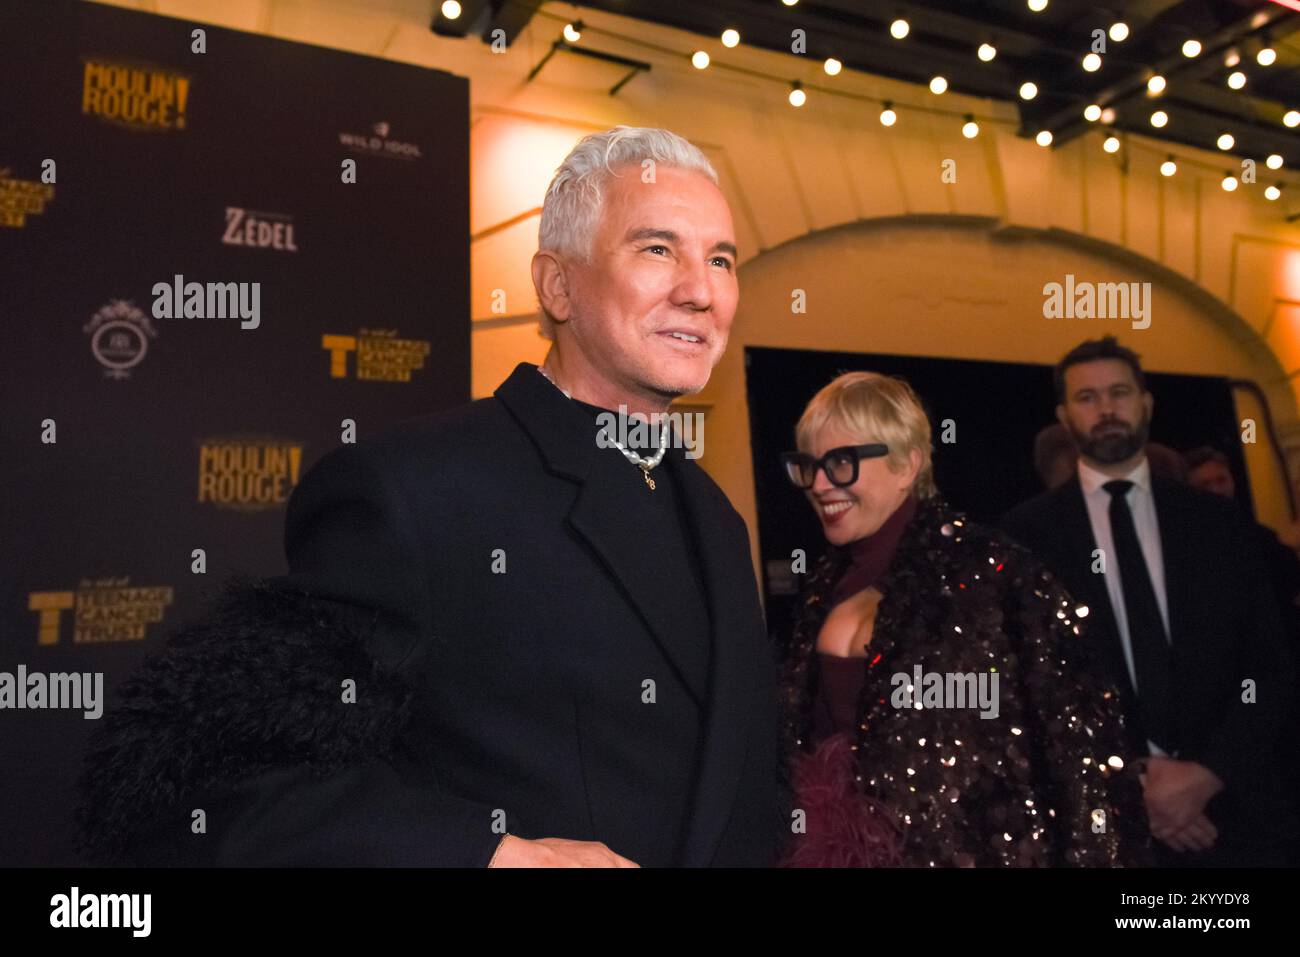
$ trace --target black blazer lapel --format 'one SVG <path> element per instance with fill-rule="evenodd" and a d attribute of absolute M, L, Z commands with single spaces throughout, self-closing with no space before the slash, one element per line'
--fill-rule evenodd
<path fill-rule="evenodd" d="M 1170 641 L 1177 659 L 1178 638 L 1189 634 L 1188 617 L 1195 592 L 1191 573 L 1192 565 L 1188 558 L 1195 553 L 1196 543 L 1193 537 L 1194 518 L 1186 514 L 1184 488 L 1160 479 L 1152 479 L 1152 491 L 1157 515 L 1165 584 L 1165 593 Z"/>
<path fill-rule="evenodd" d="M 595 454 L 616 455 L 612 450 L 598 448 L 590 425 L 568 405 L 569 401 L 529 363 L 521 363 L 496 392 L 537 444 L 551 471 L 579 481 L 581 488 L 568 516 L 569 525 L 583 538 L 603 563 L 626 598 L 637 611 L 686 688 L 702 707 L 707 690 L 689 668 L 683 667 L 685 658 L 678 645 L 690 637 L 674 633 L 664 612 L 665 603 L 675 599 L 662 593 L 646 557 L 639 549 L 640 531 L 623 509 L 615 489 L 589 479 Z M 682 489 L 688 500 L 694 491 Z"/>
<path fill-rule="evenodd" d="M 748 534 L 736 533 L 737 524 L 727 521 L 731 509 L 700 467 L 689 460 L 674 460 L 673 466 L 698 546 L 712 624 L 713 644 L 706 716 L 692 806 L 683 840 L 682 863 L 686 866 L 709 866 L 734 804 L 747 750 L 757 744 L 746 740 L 746 729 L 754 725 L 752 709 L 777 706 L 754 693 L 769 686 L 757 679 L 761 668 L 768 664 L 763 623 L 749 558 Z"/>
<path fill-rule="evenodd" d="M 1093 572 L 1094 552 L 1098 547 L 1092 528 L 1080 480 L 1077 474 L 1057 491 L 1056 509 L 1061 525 L 1061 534 L 1067 553 L 1064 557 L 1072 574 L 1065 581 L 1077 598 L 1087 604 L 1089 610 L 1088 633 L 1095 637 L 1095 647 L 1112 675 L 1121 685 L 1131 700 L 1135 693 L 1129 673 L 1104 575 Z"/>

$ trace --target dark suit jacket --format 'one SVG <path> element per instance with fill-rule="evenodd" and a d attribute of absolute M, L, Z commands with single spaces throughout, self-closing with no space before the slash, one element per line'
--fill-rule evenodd
<path fill-rule="evenodd" d="M 632 465 L 595 442 L 593 420 L 524 362 L 490 398 L 405 423 L 383 437 L 332 451 L 310 470 L 290 499 L 285 538 L 290 574 L 238 601 L 238 609 L 179 642 L 153 676 L 137 682 L 93 763 L 90 812 L 131 833 L 159 802 L 159 790 L 182 801 L 131 844 L 143 862 L 261 865 L 486 865 L 501 837 L 500 824 L 518 837 L 598 841 L 642 865 L 771 865 L 783 819 L 777 782 L 775 670 L 754 578 L 745 523 L 713 481 L 678 448 L 664 459 L 697 543 L 713 632 L 708 687 L 688 688 L 680 635 L 668 627 L 657 555 L 646 553 L 606 474 Z M 355 610 L 365 654 L 333 646 L 345 628 L 337 609 Z M 191 837 L 188 816 L 196 805 L 207 810 L 209 835 Z M 356 678 L 358 704 L 339 708 L 340 679 Z M 222 683 L 218 700 L 196 706 L 195 697 L 212 697 L 203 669 Z M 197 766 L 216 769 L 200 786 L 188 787 Z M 383 752 L 384 761 L 350 759 L 361 750 Z M 257 774 L 236 775 L 252 752 Z M 642 699 L 645 680 L 655 681 L 654 703 Z M 279 667 L 283 676 L 263 678 L 264 667 Z M 228 681 L 232 668 L 250 680 Z"/>
<path fill-rule="evenodd" d="M 1255 795 L 1276 787 L 1271 751 L 1284 705 L 1292 693 L 1289 655 L 1283 643 L 1277 605 L 1250 525 L 1231 502 L 1168 480 L 1153 477 L 1153 490 L 1163 555 L 1181 746 L 1178 757 L 1200 763 L 1217 773 L 1234 799 L 1232 812 L 1249 816 Z M 1144 755 L 1148 750 L 1129 675 L 1103 575 L 1092 572 L 1095 543 L 1078 475 L 1012 510 L 1000 522 L 1004 529 L 1031 549 L 1062 580 L 1073 596 L 1091 609 L 1084 625 L 1128 702 L 1131 754 Z M 1242 682 L 1248 678 L 1256 683 L 1257 702 L 1242 703 Z"/>

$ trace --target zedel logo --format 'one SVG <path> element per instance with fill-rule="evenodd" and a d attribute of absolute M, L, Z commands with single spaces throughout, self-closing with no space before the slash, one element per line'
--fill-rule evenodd
<path fill-rule="evenodd" d="M 73 610 L 73 643 L 93 643 L 143 640 L 147 635 L 148 626 L 161 623 L 167 607 L 173 603 L 174 594 L 172 586 L 131 586 L 129 575 L 82 580 L 75 591 L 49 591 L 28 593 L 28 609 L 38 614 L 37 645 L 44 646 L 58 644 L 62 633 L 63 612 Z"/>
<path fill-rule="evenodd" d="M 47 203 L 53 200 L 55 193 L 55 185 L 40 182 L 23 180 L 10 176 L 10 168 L 0 168 L 0 226 L 23 228 L 26 223 L 26 216 L 42 214 Z"/>
<path fill-rule="evenodd" d="M 340 144 L 349 149 L 370 154 L 410 160 L 422 159 L 422 152 L 417 144 L 389 138 L 391 126 L 387 121 L 381 121 L 372 126 L 373 135 L 348 132 L 338 133 Z"/>
<path fill-rule="evenodd" d="M 278 507 L 284 504 L 299 480 L 304 446 L 301 442 L 258 436 L 207 437 L 199 442 L 197 502 L 225 509 L 247 512 L 261 511 Z"/>
<path fill-rule="evenodd" d="M 225 207 L 226 226 L 222 239 L 223 244 L 273 249 L 292 252 L 299 251 L 295 243 L 293 219 L 286 214 L 259 212 L 239 207 Z"/>
<path fill-rule="evenodd" d="M 82 329 L 91 336 L 91 351 L 105 369 L 105 377 L 119 380 L 129 378 L 131 369 L 142 361 L 147 353 L 149 340 L 157 337 L 157 332 L 150 318 L 130 301 L 117 299 L 102 307 Z"/>
<path fill-rule="evenodd" d="M 147 65 L 88 58 L 84 61 L 82 114 L 97 116 L 106 121 L 134 130 L 177 130 L 186 128 L 190 78 L 165 68 Z"/>
<path fill-rule="evenodd" d="M 354 336 L 348 335 L 326 334 L 322 336 L 322 348 L 330 353 L 330 377 L 335 378 L 348 378 L 348 354 L 356 354 L 356 379 L 400 382 L 409 382 L 413 371 L 423 368 L 427 356 L 431 350 L 431 342 L 426 340 L 411 340 L 396 338 L 396 330 L 374 330 L 363 328 Z"/>

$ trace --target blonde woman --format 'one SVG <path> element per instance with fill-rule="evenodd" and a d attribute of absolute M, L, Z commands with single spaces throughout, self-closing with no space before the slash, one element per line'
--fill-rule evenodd
<path fill-rule="evenodd" d="M 814 507 L 829 547 L 804 584 L 795 627 L 782 649 L 785 765 L 798 813 L 784 859 L 787 866 L 1110 866 L 1143 860 L 1140 790 L 1124 771 L 1121 717 L 1115 689 L 1101 678 L 1080 637 L 1087 615 L 1027 550 L 953 512 L 937 496 L 932 473 L 930 426 L 921 402 L 906 381 L 869 372 L 844 373 L 814 396 L 795 428 L 798 450 L 782 456 L 786 474 Z"/>

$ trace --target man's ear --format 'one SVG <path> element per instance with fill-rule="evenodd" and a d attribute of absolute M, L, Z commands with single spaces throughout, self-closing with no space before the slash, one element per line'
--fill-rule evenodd
<path fill-rule="evenodd" d="M 1070 425 L 1064 404 L 1058 404 L 1055 409 L 1056 418 L 1060 424 L 1068 430 L 1070 429 Z"/>
<path fill-rule="evenodd" d="M 540 250 L 533 256 L 531 263 L 531 273 L 540 305 L 556 323 L 566 322 L 571 316 L 571 300 L 565 264 L 559 256 L 550 251 Z"/>
<path fill-rule="evenodd" d="M 1143 391 L 1143 402 L 1145 406 L 1146 413 L 1148 421 L 1152 418 L 1154 403 L 1154 395 L 1149 391 Z"/>

